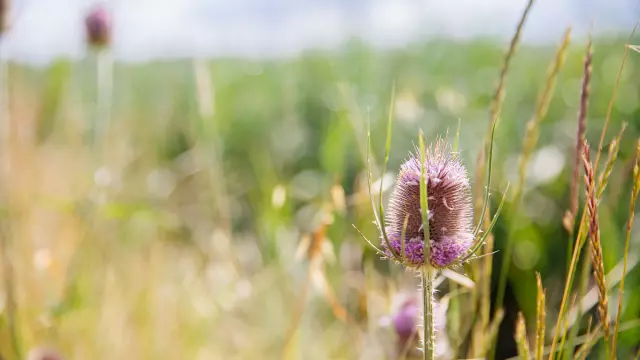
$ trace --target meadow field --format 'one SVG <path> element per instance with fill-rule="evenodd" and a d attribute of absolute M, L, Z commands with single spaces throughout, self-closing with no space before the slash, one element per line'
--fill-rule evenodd
<path fill-rule="evenodd" d="M 473 183 L 484 180 L 484 172 L 475 171 L 491 125 L 491 108 L 508 44 L 488 37 L 470 40 L 443 39 L 412 43 L 403 48 L 379 50 L 355 40 L 331 51 L 306 51 L 295 57 L 256 60 L 236 58 L 161 60 L 145 63 L 111 62 L 108 53 L 90 53 L 81 62 L 61 59 L 43 67 L 4 62 L 0 198 L 2 206 L 2 279 L 0 309 L 0 358 L 24 359 L 36 349 L 53 348 L 65 359 L 387 359 L 416 356 L 411 349 L 399 355 L 391 319 L 405 297 L 418 296 L 418 277 L 376 254 L 352 225 L 377 244 L 380 240 L 367 188 L 367 123 L 371 128 L 371 168 L 375 188 L 383 181 L 385 203 L 400 165 L 416 147 L 420 130 L 429 143 L 441 135 L 453 142 L 459 127 L 459 152 Z M 557 322 L 568 328 L 558 358 L 583 358 L 575 351 L 585 343 L 592 347 L 589 359 L 609 358 L 599 327 L 597 283 L 592 275 L 587 239 L 565 309 L 580 309 L 558 322 L 568 268 L 586 197 L 581 174 L 578 181 L 579 208 L 571 236 L 562 221 L 570 205 L 587 38 L 576 37 L 567 49 L 551 90 L 548 70 L 563 39 L 547 46 L 523 44 L 517 50 L 508 70 L 505 95 L 495 136 L 490 208 L 493 215 L 510 181 L 505 204 L 484 256 L 442 276 L 436 295 L 441 312 L 437 343 L 443 359 L 506 358 L 517 356 L 518 312 L 522 312 L 533 355 L 537 324 L 537 272 L 546 291 L 545 346 L 551 345 Z M 637 141 L 640 136 L 640 54 L 625 48 L 626 38 L 595 37 L 585 135 L 595 160 L 611 99 L 616 88 L 596 176 L 602 173 L 606 185 L 597 209 L 612 331 L 617 311 L 619 280 L 626 279 L 617 349 L 618 359 L 635 359 L 640 349 L 640 272 L 636 267 L 640 254 L 640 234 L 637 226 L 631 227 L 626 278 L 622 275 Z M 393 128 L 389 165 L 382 175 L 388 114 L 392 104 Z M 547 114 L 538 105 L 541 91 L 550 97 Z M 506 261 L 506 287 L 500 296 L 500 273 Z M 535 140 L 526 124 L 538 114 Z M 611 142 L 617 158 L 608 155 Z M 521 168 L 523 150 L 530 149 Z M 626 63 L 616 83 L 625 54 Z"/>

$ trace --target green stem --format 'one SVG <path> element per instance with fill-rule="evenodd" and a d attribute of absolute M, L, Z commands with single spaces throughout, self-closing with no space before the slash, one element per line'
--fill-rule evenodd
<path fill-rule="evenodd" d="M 421 275 L 423 294 L 423 317 L 424 321 L 423 328 L 423 360 L 435 360 L 435 329 L 433 313 L 434 306 L 433 291 L 434 291 L 433 284 L 435 271 L 436 270 L 427 265 L 421 268 Z"/>
<path fill-rule="evenodd" d="M 0 196 L 0 202 L 3 206 L 0 222 L 0 248 L 2 264 L 3 278 L 3 283 L 5 295 L 6 311 L 6 319 L 11 345 L 16 358 L 21 358 L 21 346 L 16 322 L 17 312 L 17 303 L 15 299 L 15 293 L 16 289 L 14 268 L 11 259 L 10 253 L 12 246 L 12 240 L 9 215 L 9 192 L 3 192 Z M 2 146 L 0 150 L 4 158 L 0 164 L 0 167 L 5 174 L 9 174 L 11 169 L 10 146 L 9 142 L 11 125 L 9 109 L 9 101 L 8 97 L 9 91 L 9 66 L 8 62 L 4 60 L 0 60 L 0 138 Z"/>
<path fill-rule="evenodd" d="M 113 63 L 109 49 L 99 49 L 95 55 L 96 65 L 96 72 L 97 92 L 95 121 L 91 136 L 91 144 L 104 141 L 104 137 L 108 131 L 111 115 L 113 76 Z"/>

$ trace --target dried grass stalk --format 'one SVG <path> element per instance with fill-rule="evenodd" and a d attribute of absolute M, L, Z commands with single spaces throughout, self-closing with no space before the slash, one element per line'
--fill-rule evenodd
<path fill-rule="evenodd" d="M 498 83 L 493 97 L 490 106 L 489 126 L 486 135 L 483 149 L 479 154 L 476 170 L 476 186 L 474 193 L 476 194 L 478 211 L 475 213 L 479 213 L 482 206 L 483 183 L 482 179 L 485 172 L 486 160 L 485 150 L 488 146 L 494 124 L 498 121 L 505 95 L 506 81 L 512 59 L 516 52 L 526 20 L 534 2 L 533 0 L 529 0 L 528 4 L 523 12 L 502 63 Z"/>
<path fill-rule="evenodd" d="M 598 177 L 598 183 L 596 193 L 597 199 L 599 202 L 605 189 L 617 158 L 623 134 L 626 129 L 627 123 L 623 123 L 620 131 L 618 135 L 611 142 L 609 146 L 608 155 L 604 170 L 600 174 Z"/>
<path fill-rule="evenodd" d="M 575 360 L 580 360 L 585 359 L 599 338 L 599 333 L 601 328 L 601 324 L 599 324 L 593 329 L 591 329 L 592 323 L 592 318 L 590 317 L 588 321 L 588 327 L 587 332 L 585 336 L 586 339 L 584 343 L 578 350 L 575 354 L 573 358 Z"/>
<path fill-rule="evenodd" d="M 545 291 L 542 285 L 542 281 L 539 273 L 536 273 L 537 281 L 537 295 L 536 318 L 536 347 L 535 360 L 541 360 L 543 356 L 544 350 L 545 329 L 546 325 L 546 310 L 545 306 L 546 300 L 546 296 Z"/>
<path fill-rule="evenodd" d="M 483 198 L 485 183 L 483 175 L 486 171 L 486 150 L 490 141 L 493 128 L 499 117 L 505 96 L 506 82 L 512 60 L 516 52 L 527 17 L 535 0 L 529 0 L 521 16 L 514 34 L 510 42 L 509 47 L 504 56 L 497 85 L 490 106 L 489 125 L 482 150 L 478 154 L 475 180 L 473 189 L 475 214 L 481 214 L 483 203 Z M 489 325 L 490 319 L 491 285 L 489 280 L 492 266 L 492 256 L 487 256 L 476 266 L 472 266 L 471 270 L 480 279 L 485 279 L 478 282 L 480 290 L 477 298 L 472 302 L 480 307 L 480 321 L 475 328 L 472 341 L 473 347 L 481 349 L 484 343 L 485 331 Z M 484 248 L 484 254 L 490 254 L 493 250 L 493 237 L 491 233 L 487 238 Z M 483 219 L 476 219 L 483 222 L 483 231 L 491 221 L 488 212 Z"/>
<path fill-rule="evenodd" d="M 574 226 L 578 205 L 579 177 L 581 167 L 582 147 L 585 136 L 589 97 L 590 93 L 590 81 L 592 73 L 592 45 L 590 37 L 589 39 L 585 57 L 580 102 L 580 106 L 578 114 L 578 124 L 576 142 L 575 158 L 570 191 L 570 207 L 563 222 L 566 230 L 572 235 Z"/>
<path fill-rule="evenodd" d="M 611 142 L 609 148 L 607 161 L 605 163 L 605 167 L 598 178 L 596 193 L 596 198 L 597 202 L 600 202 L 602 195 L 608 184 L 609 178 L 618 156 L 619 148 L 623 134 L 626 128 L 627 124 L 623 123 L 620 131 L 616 137 Z M 577 236 L 577 240 L 580 248 L 582 247 L 585 240 L 586 240 L 589 221 L 588 222 L 587 215 L 588 209 L 585 207 L 581 220 Z M 594 173 L 597 167 L 595 163 Z M 578 251 L 578 256 L 581 254 Z"/>
<path fill-rule="evenodd" d="M 592 260 L 594 268 L 593 272 L 595 281 L 598 289 L 600 319 L 605 333 L 605 340 L 609 339 L 609 325 L 608 302 L 606 291 L 605 276 L 604 272 L 598 216 L 598 202 L 596 198 L 595 179 L 593 167 L 590 157 L 590 153 L 588 144 L 585 140 L 583 160 L 585 173 L 584 179 L 587 190 L 587 203 L 589 218 L 589 235 L 590 239 Z"/>
<path fill-rule="evenodd" d="M 549 359 L 551 359 L 554 353 L 559 333 L 558 329 L 560 328 L 562 320 L 564 316 L 567 299 L 571 292 L 577 264 L 586 234 L 582 227 L 586 223 L 587 207 L 585 207 L 582 212 L 580 223 L 580 229 L 577 236 L 577 241 L 575 241 L 573 252 L 566 280 L 557 321 L 555 328 L 554 336 L 551 343 L 551 349 Z M 611 113 L 620 83 L 621 75 L 624 69 L 628 56 L 629 44 L 634 35 L 640 20 L 639 20 L 630 34 L 626 43 L 624 54 L 613 90 L 612 96 L 609 103 L 606 119 L 601 132 L 600 143 L 596 157 L 594 173 L 598 169 L 598 165 L 601 154 L 602 146 L 606 134 Z"/>
<path fill-rule="evenodd" d="M 504 317 L 504 310 L 500 308 L 496 312 L 492 321 L 487 330 L 485 341 L 485 345 L 481 355 L 481 357 L 485 357 L 485 356 L 492 348 L 494 340 L 497 338 L 499 327 Z"/>
<path fill-rule="evenodd" d="M 523 151 L 519 163 L 519 181 L 524 183 L 524 178 L 526 174 L 526 166 L 536 144 L 539 136 L 539 127 L 541 122 L 545 118 L 554 92 L 558 74 L 562 68 L 566 59 L 566 55 L 571 37 L 571 28 L 568 28 L 564 34 L 562 42 L 556 53 L 554 60 L 548 69 L 546 81 L 543 89 L 539 94 L 536 105 L 536 110 L 527 124 L 524 138 Z M 522 188 L 523 184 L 519 184 L 519 188 Z"/>
<path fill-rule="evenodd" d="M 571 28 L 567 28 L 563 36 L 562 41 L 555 54 L 554 58 L 547 71 L 547 76 L 544 86 L 538 96 L 535 111 L 526 126 L 522 153 L 521 153 L 518 165 L 518 178 L 514 192 L 511 211 L 518 214 L 518 209 L 520 205 L 525 183 L 527 172 L 527 165 L 530 157 L 537 143 L 539 135 L 539 127 L 541 123 L 546 116 L 549 105 L 553 96 L 558 75 L 564 64 L 571 36 Z M 500 307 L 504 298 L 504 294 L 506 287 L 507 273 L 514 244 L 514 228 L 512 227 L 504 249 L 503 262 L 500 271 L 496 298 L 496 302 Z"/>
<path fill-rule="evenodd" d="M 527 360 L 530 358 L 530 352 L 528 343 L 527 336 L 525 321 L 523 314 L 519 312 L 516 324 L 516 328 L 514 336 L 518 349 L 518 354 L 520 359 Z"/>
<path fill-rule="evenodd" d="M 515 33 L 511 40 L 509 48 L 504 58 L 500 73 L 499 80 L 490 108 L 490 120 L 491 122 L 487 134 L 490 134 L 494 124 L 497 120 L 499 116 L 504 98 L 506 80 L 511 61 L 515 53 L 520 40 L 521 35 L 524 24 L 534 1 L 533 0 L 529 0 L 527 6 L 522 14 Z M 486 143 L 488 144 L 490 136 L 487 135 Z"/>
<path fill-rule="evenodd" d="M 614 327 L 610 359 L 616 359 L 616 342 L 622 310 L 622 305 L 625 281 L 625 275 L 627 271 L 630 237 L 632 225 L 633 225 L 636 201 L 640 190 L 640 140 L 639 138 L 636 149 L 636 157 L 633 172 L 633 181 L 629 212 L 629 218 L 627 224 L 625 243 L 625 248 L 623 257 L 623 275 L 620 282 L 618 304 L 616 318 Z"/>

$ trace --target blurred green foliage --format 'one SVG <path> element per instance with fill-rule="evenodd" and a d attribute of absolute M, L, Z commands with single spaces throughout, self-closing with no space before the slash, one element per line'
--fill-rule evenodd
<path fill-rule="evenodd" d="M 115 63 L 111 131 L 96 151 L 83 137 L 93 120 L 96 94 L 94 57 L 75 63 L 61 60 L 44 69 L 11 64 L 8 86 L 14 132 L 13 153 L 15 179 L 3 188 L 22 200 L 7 203 L 14 229 L 12 253 L 17 273 L 18 329 L 23 351 L 39 344 L 54 343 L 72 358 L 94 358 L 99 354 L 130 358 L 277 358 L 305 278 L 307 263 L 294 256 L 301 238 L 328 223 L 325 234 L 336 260 L 325 259 L 326 276 L 341 304 L 363 323 L 351 327 L 372 337 L 375 310 L 359 311 L 362 293 L 373 298 L 388 290 L 380 280 L 388 277 L 413 292 L 401 270 L 376 258 L 350 225 L 355 224 L 371 239 L 377 239 L 365 186 L 366 122 L 372 121 L 373 156 L 379 163 L 384 149 L 385 121 L 393 83 L 397 92 L 390 169 L 393 173 L 415 145 L 420 128 L 430 138 L 454 133 L 461 118 L 460 151 L 471 175 L 489 123 L 488 112 L 505 45 L 490 38 L 465 41 L 447 39 L 413 44 L 397 50 L 376 50 L 354 41 L 333 52 L 308 51 L 293 59 L 220 59 L 204 61 L 204 72 L 191 59 L 140 64 Z M 584 46 L 574 43 L 561 75 L 532 160 L 520 214 L 510 213 L 508 202 L 495 230 L 496 250 L 502 249 L 510 226 L 516 227 L 517 244 L 509 274 L 507 310 L 498 345 L 498 358 L 515 355 L 512 334 L 518 309 L 531 320 L 535 313 L 535 271 L 541 272 L 548 295 L 548 329 L 552 329 L 563 288 L 568 236 L 562 226 L 573 163 Z M 621 261 L 635 143 L 640 133 L 638 54 L 631 53 L 622 77 L 605 144 L 628 121 L 619 158 L 599 211 L 606 272 Z M 526 122 L 530 117 L 555 46 L 521 46 L 508 73 L 507 93 L 496 138 L 493 208 L 508 180 L 513 182 Z M 356 358 L 357 351 L 321 296 L 311 296 L 300 327 L 298 358 Z M 587 136 L 595 152 L 624 50 L 621 39 L 603 38 L 596 40 Z M 640 272 L 633 268 L 627 280 L 623 320 L 640 316 Z M 77 231 L 63 231 L 53 224 L 41 225 L 36 215 L 50 200 L 71 205 L 55 207 Z M 31 264 L 39 248 L 61 257 L 59 274 L 42 276 Z M 638 329 L 620 335 L 620 358 L 628 358 L 640 341 Z M 34 176 L 46 183 L 48 174 L 58 174 L 51 181 L 67 184 L 49 187 L 19 180 Z M 0 326 L 0 349 L 9 349 L 7 326 Z M 631 256 L 638 259 L 638 230 L 633 229 Z M 494 254 L 494 285 L 503 256 Z M 341 189 L 345 195 L 346 209 L 339 207 Z M 69 251 L 56 252 L 56 247 L 69 243 Z M 48 215 L 51 222 L 62 222 L 61 215 Z M 32 235 L 40 225 L 47 235 Z M 58 284 L 47 290 L 42 281 Z M 158 321 L 163 312 L 173 314 Z"/>

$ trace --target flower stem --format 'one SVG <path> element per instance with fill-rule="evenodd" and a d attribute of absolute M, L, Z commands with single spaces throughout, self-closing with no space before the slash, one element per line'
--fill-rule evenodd
<path fill-rule="evenodd" d="M 15 281 L 15 271 L 11 259 L 11 250 L 13 241 L 10 230 L 9 210 L 7 205 L 6 212 L 0 222 L 0 264 L 3 274 L 3 290 L 5 294 L 6 311 L 5 312 L 9 335 L 14 354 L 17 358 L 21 358 L 21 352 L 19 334 L 16 322 L 17 308 L 17 303 L 15 297 L 16 286 Z M 9 107 L 9 65 L 7 60 L 0 60 L 0 142 L 2 145 L 0 152 L 2 159 L 0 163 L 0 171 L 4 174 L 10 174 L 11 166 L 10 141 L 11 123 Z M 7 204 L 9 203 L 9 193 L 6 189 L 0 196 L 2 204 Z M 6 182 L 10 176 L 2 180 Z"/>
<path fill-rule="evenodd" d="M 423 294 L 423 360 L 435 360 L 435 330 L 433 314 L 434 303 L 433 300 L 433 283 L 435 272 L 435 270 L 428 265 L 421 268 L 421 275 Z"/>
<path fill-rule="evenodd" d="M 97 90 L 95 122 L 91 134 L 91 146 L 95 145 L 104 141 L 104 137 L 108 131 L 111 114 L 113 75 L 113 63 L 109 49 L 100 49 L 95 53 L 96 69 L 96 78 Z"/>

